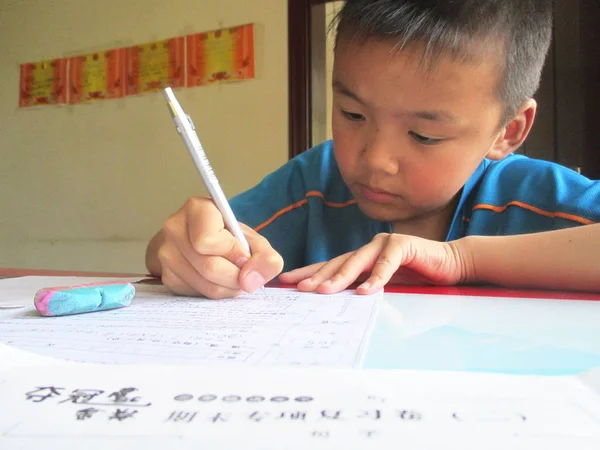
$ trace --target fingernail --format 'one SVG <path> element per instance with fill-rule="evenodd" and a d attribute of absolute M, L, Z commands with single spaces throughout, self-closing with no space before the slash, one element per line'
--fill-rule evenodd
<path fill-rule="evenodd" d="M 359 289 L 368 290 L 371 286 L 372 285 L 368 282 L 366 282 L 362 284 L 357 288 Z"/>
<path fill-rule="evenodd" d="M 236 260 L 235 265 L 239 268 L 243 267 L 246 263 L 248 260 L 248 258 L 244 256 L 242 256 Z"/>
<path fill-rule="evenodd" d="M 245 279 L 248 290 L 248 292 L 253 292 L 265 284 L 265 280 L 263 276 L 259 272 L 252 270 L 246 275 Z"/>
<path fill-rule="evenodd" d="M 327 280 L 321 283 L 322 286 L 330 286 L 332 284 L 332 280 L 330 279 L 328 280 Z"/>

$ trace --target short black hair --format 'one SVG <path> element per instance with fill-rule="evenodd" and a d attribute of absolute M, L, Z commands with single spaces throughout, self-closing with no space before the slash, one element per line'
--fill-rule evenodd
<path fill-rule="evenodd" d="M 424 60 L 432 62 L 444 54 L 460 60 L 469 60 L 475 57 L 474 46 L 487 40 L 503 53 L 502 75 L 499 79 L 498 94 L 504 106 L 504 121 L 509 121 L 527 99 L 532 98 L 538 89 L 544 64 L 552 37 L 552 0 L 346 0 L 332 24 L 338 28 L 336 41 L 342 36 L 347 37 L 395 41 L 399 50 L 410 44 L 420 44 L 424 49 Z"/>

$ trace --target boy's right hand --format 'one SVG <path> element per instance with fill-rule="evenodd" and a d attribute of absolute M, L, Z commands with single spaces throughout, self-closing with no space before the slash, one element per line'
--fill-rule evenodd
<path fill-rule="evenodd" d="M 241 244 L 225 227 L 221 213 L 210 199 L 195 197 L 190 199 L 175 213 L 166 220 L 161 231 L 162 238 L 156 252 L 160 265 L 162 282 L 172 292 L 181 295 L 195 296 L 199 294 L 214 299 L 235 297 L 243 292 L 253 292 L 278 275 L 283 267 L 283 259 L 271 246 L 266 239 L 244 224 L 240 224 L 252 251 L 252 256 L 246 253 Z"/>

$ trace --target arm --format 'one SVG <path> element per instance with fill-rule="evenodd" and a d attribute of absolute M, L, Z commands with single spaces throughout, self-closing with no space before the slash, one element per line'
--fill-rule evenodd
<path fill-rule="evenodd" d="M 453 244 L 464 262 L 464 280 L 468 283 L 487 283 L 512 287 L 532 287 L 546 289 L 558 289 L 600 292 L 600 224 L 596 224 L 532 234 L 493 237 L 471 236 L 457 240 Z"/>
<path fill-rule="evenodd" d="M 477 283 L 492 284 L 508 287 L 573 290 L 600 292 L 600 224 L 529 234 L 505 236 L 469 236 L 450 242 L 438 242 L 407 235 L 389 234 L 378 234 L 372 242 L 357 250 L 340 256 L 328 262 L 310 265 L 281 275 L 280 280 L 285 283 L 297 283 L 300 290 L 331 294 L 346 288 L 367 273 L 367 280 L 356 289 L 359 294 L 372 294 L 388 283 L 403 284 L 428 284 L 447 285 Z"/>

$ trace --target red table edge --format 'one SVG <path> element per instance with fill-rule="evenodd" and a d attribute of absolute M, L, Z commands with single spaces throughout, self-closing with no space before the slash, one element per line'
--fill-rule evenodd
<path fill-rule="evenodd" d="M 499 287 L 483 286 L 419 286 L 389 285 L 385 287 L 385 293 L 397 293 L 431 295 L 473 296 L 480 297 L 494 297 L 517 298 L 573 300 L 600 301 L 600 293 L 593 293 L 573 291 L 562 291 L 531 289 L 511 289 Z M 6 278 L 28 276 L 77 276 L 86 277 L 143 278 L 151 280 L 152 276 L 146 273 L 128 273 L 58 270 L 36 269 L 0 268 L 0 278 Z M 271 287 L 296 287 L 291 285 L 283 285 L 275 281 L 267 285 Z"/>
<path fill-rule="evenodd" d="M 63 276 L 67 277 L 71 276 L 88 277 L 112 277 L 119 278 L 142 277 L 151 277 L 147 274 L 133 273 L 105 272 L 83 271 L 57 270 L 37 269 L 4 268 L 0 266 L 0 277 L 6 278 L 28 276 Z"/>

